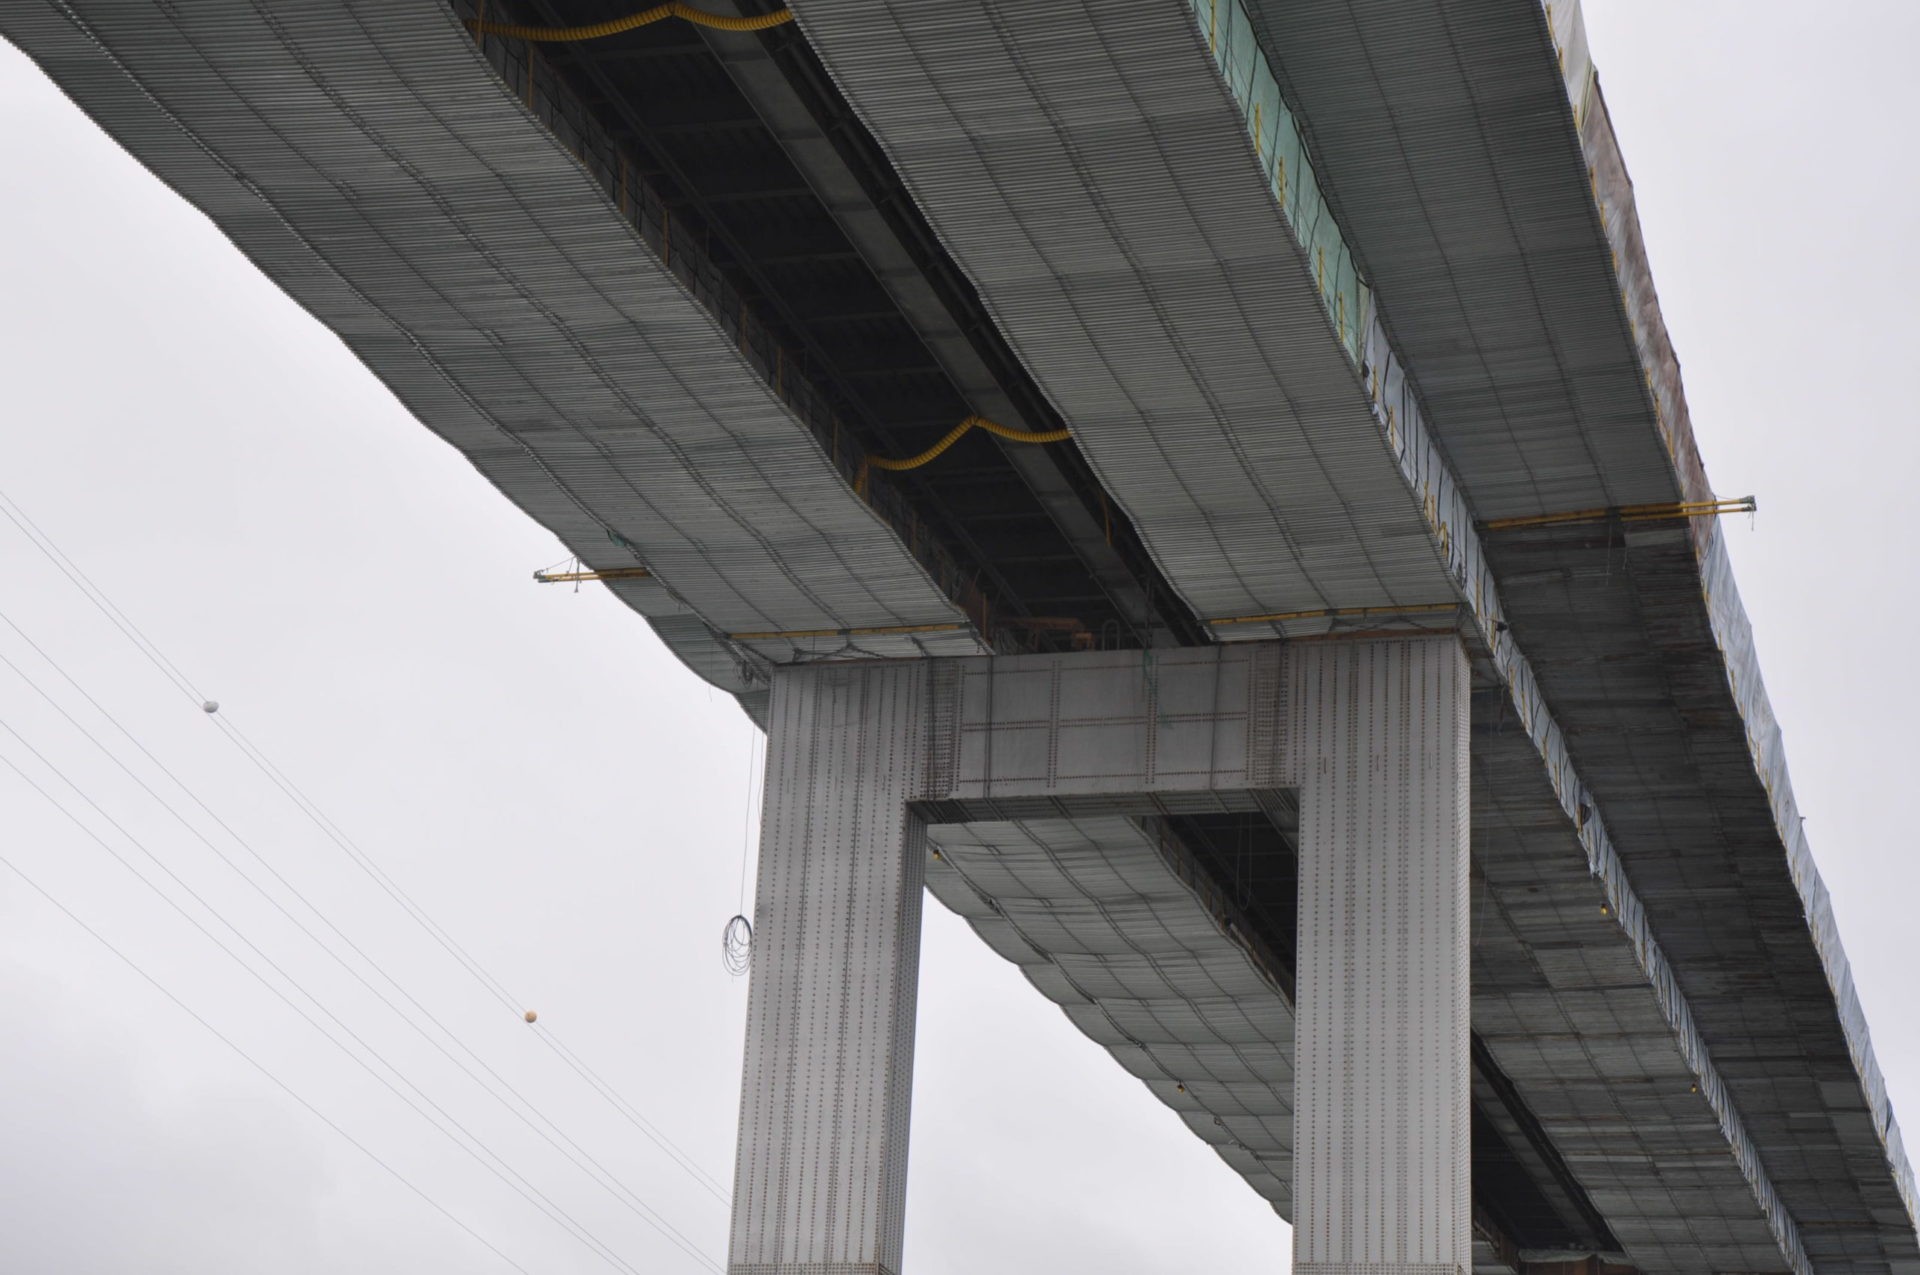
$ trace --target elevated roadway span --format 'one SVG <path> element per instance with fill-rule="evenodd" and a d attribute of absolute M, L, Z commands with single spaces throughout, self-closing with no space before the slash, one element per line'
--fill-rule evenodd
<path fill-rule="evenodd" d="M 1446 1191 L 1449 1138 L 1472 1163 L 1461 1201 L 1479 1267 L 1920 1274 L 1911 1179 L 1799 822 L 1717 528 L 1676 508 L 1711 500 L 1575 6 L 1500 0 L 1395 7 L 1294 0 L 802 0 L 792 21 L 744 34 L 657 23 L 584 48 L 472 33 L 442 0 L 337 0 L 292 11 L 242 0 L 160 8 L 133 0 L 24 0 L 0 10 L 0 30 L 366 360 L 419 417 L 610 581 L 688 663 L 797 748 L 802 665 L 930 660 L 933 680 L 898 703 L 940 707 L 947 679 L 1120 676 L 1143 697 L 1149 755 L 1220 705 L 1170 706 L 1181 669 L 1278 668 L 1276 650 L 1457 643 L 1470 681 L 1471 1015 L 1459 1043 L 1462 1139 L 1434 1125 L 1434 1171 L 1405 1189 Z M 898 969 L 875 967 L 872 1089 L 883 1150 L 846 1185 L 871 1192 L 873 1225 L 800 1226 L 816 1206 L 743 1129 L 736 1270 L 806 1267 L 812 1239 L 858 1269 L 895 1269 L 911 987 L 921 877 L 1289 1218 L 1302 1200 L 1295 1118 L 1340 1122 L 1296 1076 L 1295 1016 L 1319 1011 L 1298 977 L 1321 956 L 1301 914 L 1325 915 L 1324 819 L 1303 832 L 1300 779 L 1172 797 L 952 801 L 879 785 L 911 810 L 908 873 L 849 848 L 850 891 L 893 919 Z M 749 1065 L 749 1101 L 819 1079 L 778 1050 L 792 1028 L 762 995 L 830 959 L 788 934 L 793 897 L 763 883 L 759 912 L 772 941 Z M 871 780 L 781 759 L 762 881 L 815 842 L 780 832 L 780 802 L 822 802 Z M 913 454 L 972 412 L 1074 441 L 1045 448 L 973 435 L 924 470 L 877 474 L 870 459 Z M 503 17 L 541 26 L 628 14 L 612 0 L 525 0 Z M 1269 748 L 1288 697 L 1248 673 L 1245 749 Z M 1055 705 L 1004 739 L 1085 733 Z M 941 730 L 889 716 L 938 773 Z M 1324 1206 L 1302 1228 L 1344 1244 Z"/>

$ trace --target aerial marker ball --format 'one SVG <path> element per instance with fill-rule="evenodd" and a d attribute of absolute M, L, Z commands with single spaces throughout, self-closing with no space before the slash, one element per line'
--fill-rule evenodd
<path fill-rule="evenodd" d="M 524 1015 L 525 1021 L 530 1024 L 534 1023 L 537 1018 L 537 1013 L 532 1010 L 527 1010 Z"/>
<path fill-rule="evenodd" d="M 216 713 L 219 708 L 218 702 L 213 700 L 206 700 L 201 706 L 204 712 L 210 715 Z"/>

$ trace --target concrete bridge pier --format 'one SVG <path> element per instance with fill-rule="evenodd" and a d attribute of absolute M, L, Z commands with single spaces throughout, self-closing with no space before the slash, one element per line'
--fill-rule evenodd
<path fill-rule="evenodd" d="M 770 710 L 746 1052 L 730 1238 L 729 1275 L 897 1275 L 900 1271 L 920 935 L 927 847 L 924 822 L 909 805 L 924 787 L 928 668 L 925 660 L 785 667 L 776 674 Z"/>
<path fill-rule="evenodd" d="M 775 673 L 729 1275 L 900 1275 L 918 955 L 929 824 L 997 824 L 1119 816 L 1149 824 L 1179 811 L 1260 810 L 1298 802 L 1299 921 L 1293 977 L 1295 1266 L 1312 1275 L 1461 1275 L 1469 1266 L 1468 971 L 1468 669 L 1451 635 L 1402 639 L 788 666 Z M 1192 905 L 1203 922 L 1216 915 L 1196 891 Z"/>
<path fill-rule="evenodd" d="M 1471 1264 L 1469 1065 L 1469 691 L 1467 662 L 1457 644 L 1427 641 L 1383 648 L 1325 646 L 1293 658 L 1292 769 L 1300 791 L 1300 870 L 1296 989 L 1294 1270 L 1301 1275 L 1463 1275 Z"/>

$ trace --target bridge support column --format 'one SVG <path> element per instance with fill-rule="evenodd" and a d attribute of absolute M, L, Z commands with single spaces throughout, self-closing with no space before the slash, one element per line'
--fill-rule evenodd
<path fill-rule="evenodd" d="M 773 683 L 746 1055 L 730 1243 L 729 1275 L 896 1275 L 900 1268 L 922 901 L 926 856 L 924 826 L 908 807 L 923 781 L 928 661 L 782 667 Z"/>
<path fill-rule="evenodd" d="M 1295 1263 L 1306 1275 L 1463 1275 L 1470 1259 L 1468 1068 L 1468 664 L 1453 637 L 1340 643 L 1261 643 L 1153 653 L 1113 652 L 813 665 L 777 669 L 773 688 L 756 934 L 730 1255 L 730 1275 L 900 1275 L 926 821 L 957 824 L 1280 809 L 1298 794 L 1299 906 L 1293 1072 Z M 1276 1059 L 1271 1083 L 1285 1089 L 1288 1069 Z"/>
<path fill-rule="evenodd" d="M 1290 752 L 1301 800 L 1296 1017 L 1295 1269 L 1305 1275 L 1457 1275 L 1470 1265 L 1468 983 L 1468 670 L 1464 654 L 1452 640 L 1289 647 Z"/>

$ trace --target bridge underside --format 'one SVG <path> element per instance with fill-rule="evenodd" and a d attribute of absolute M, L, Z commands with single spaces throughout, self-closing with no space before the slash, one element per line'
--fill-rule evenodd
<path fill-rule="evenodd" d="M 1903 1162 L 1796 820 L 1717 539 L 1676 521 L 1476 532 L 1475 520 L 1704 493 L 1603 109 L 1574 102 L 1532 0 L 1408 7 L 1422 39 L 1391 39 L 1336 0 L 1216 6 L 1227 26 L 1209 31 L 1205 4 L 802 1 L 799 25 L 745 37 L 666 23 L 584 46 L 469 38 L 442 0 L 338 0 L 293 14 L 247 0 L 214 0 L 165 14 L 127 0 L 12 6 L 0 29 L 350 345 L 427 424 L 593 566 L 647 569 L 613 586 L 691 666 L 765 722 L 775 669 L 805 661 L 1206 646 L 1217 639 L 1338 638 L 1373 629 L 1458 633 L 1471 662 L 1471 1037 L 1466 1046 L 1475 1265 L 1513 1269 L 1592 1256 L 1649 1270 L 1920 1273 Z M 1011 808 L 934 822 L 927 882 L 1290 1218 L 1294 1203 L 1293 1026 L 1301 948 L 1298 805 L 1283 792 L 1138 809 Z M 1223 77 L 1255 30 L 1305 139 L 1276 187 L 1273 144 Z M 1077 442 L 1040 449 L 973 434 L 929 467 L 859 482 L 863 457 L 912 455 L 974 411 L 1028 431 L 1071 427 Z M 525 0 L 488 13 L 561 24 L 624 16 L 630 0 Z M 1140 983 L 1175 945 L 1212 990 Z M 1303 228 L 1300 193 L 1315 181 L 1329 230 Z"/>
<path fill-rule="evenodd" d="M 1248 8 L 1314 135 L 1321 179 L 1383 296 L 1395 342 L 1421 370 L 1429 415 L 1482 519 L 1713 494 L 1691 434 L 1678 360 L 1664 328 L 1628 180 L 1573 5 L 1501 0 L 1396 5 L 1392 14 L 1343 0 L 1254 0 Z M 1696 1020 L 1809 1256 L 1817 1265 L 1914 1261 L 1912 1189 L 1831 918 L 1793 803 L 1781 744 L 1717 529 L 1622 525 L 1489 532 L 1485 541 L 1513 628 L 1533 663 Z"/>

